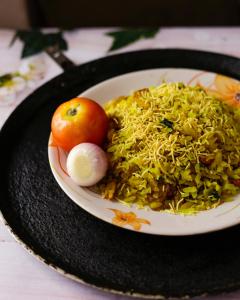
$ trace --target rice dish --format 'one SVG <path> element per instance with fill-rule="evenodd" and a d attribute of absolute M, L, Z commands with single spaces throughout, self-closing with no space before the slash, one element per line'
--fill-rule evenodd
<path fill-rule="evenodd" d="M 127 205 L 135 204 L 140 208 L 148 207 L 154 210 L 188 214 L 216 207 L 224 202 L 229 201 L 239 192 L 240 178 L 240 135 L 239 110 L 228 105 L 219 99 L 207 94 L 205 90 L 197 86 L 193 87 L 187 86 L 182 83 L 164 83 L 156 87 L 151 87 L 136 91 L 128 96 L 123 96 L 112 100 L 106 104 L 105 109 L 110 121 L 110 126 L 107 139 L 104 148 L 108 154 L 110 167 L 106 176 L 97 186 L 98 191 L 107 199 L 121 202 Z"/>

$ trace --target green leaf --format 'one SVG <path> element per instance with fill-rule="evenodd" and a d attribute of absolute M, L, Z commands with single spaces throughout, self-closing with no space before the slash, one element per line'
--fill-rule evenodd
<path fill-rule="evenodd" d="M 161 121 L 162 124 L 171 129 L 173 129 L 173 122 L 165 118 Z"/>
<path fill-rule="evenodd" d="M 210 198 L 214 199 L 212 200 L 216 200 L 220 199 L 220 194 L 215 190 L 214 189 L 210 195 Z"/>
<path fill-rule="evenodd" d="M 11 81 L 13 76 L 11 75 L 13 74 L 8 73 L 10 74 L 7 74 L 0 76 L 0 87 L 4 86 L 5 84 Z"/>
<path fill-rule="evenodd" d="M 67 50 L 68 48 L 68 46 L 66 40 L 63 38 L 62 33 L 63 32 L 58 32 L 56 33 L 51 33 L 44 35 L 45 41 L 45 43 L 47 47 L 52 46 L 58 45 L 59 49 L 63 50 Z"/>
<path fill-rule="evenodd" d="M 50 33 L 43 33 L 37 29 L 33 29 L 28 31 L 22 30 L 17 31 L 10 45 L 11 45 L 15 42 L 16 38 L 18 38 L 22 41 L 24 45 L 23 47 L 21 56 L 22 58 L 37 54 L 43 51 L 47 48 L 51 46 L 56 46 L 61 50 L 67 50 L 68 46 L 62 35 L 62 32 Z"/>
<path fill-rule="evenodd" d="M 116 50 L 128 45 L 138 40 L 145 38 L 151 38 L 155 36 L 159 30 L 159 28 L 142 28 L 134 29 L 128 28 L 130 29 L 124 29 L 117 31 L 107 33 L 107 35 L 112 37 L 113 41 L 109 51 Z"/>

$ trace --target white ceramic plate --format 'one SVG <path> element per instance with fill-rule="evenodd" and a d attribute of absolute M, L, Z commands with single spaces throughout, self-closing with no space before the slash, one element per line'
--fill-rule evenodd
<path fill-rule="evenodd" d="M 69 177 L 66 171 L 66 162 L 67 154 L 61 148 L 51 145 L 51 135 L 50 138 L 48 152 L 50 165 L 54 176 L 60 186 L 67 195 L 78 205 L 95 216 L 105 221 L 125 228 L 150 234 L 167 235 L 189 235 L 203 233 L 222 229 L 240 223 L 240 195 L 236 196 L 234 201 L 222 204 L 219 207 L 190 216 L 176 215 L 168 213 L 142 209 L 138 209 L 134 206 L 130 208 L 120 203 L 110 201 L 102 198 L 88 189 L 77 186 Z M 123 95 L 127 95 L 132 91 L 154 85 L 158 85 L 165 81 L 179 81 L 192 85 L 199 84 L 205 87 L 220 93 L 229 86 L 229 83 L 237 86 L 237 82 L 229 78 L 221 77 L 222 83 L 221 92 L 219 86 L 215 84 L 215 80 L 218 75 L 213 73 L 209 73 L 198 70 L 182 69 L 152 69 L 142 71 L 134 72 L 119 76 L 113 78 L 102 82 L 85 91 L 81 96 L 92 98 L 101 105 L 113 98 Z"/>

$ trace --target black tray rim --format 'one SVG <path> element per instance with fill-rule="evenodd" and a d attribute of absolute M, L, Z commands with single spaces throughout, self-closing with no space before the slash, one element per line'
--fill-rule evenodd
<path fill-rule="evenodd" d="M 156 48 L 154 49 L 147 49 L 125 52 L 118 54 L 114 54 L 98 58 L 99 59 L 92 60 L 83 64 L 75 66 L 54 77 L 39 87 L 25 98 L 10 114 L 0 130 L 0 141 L 1 137 L 11 124 L 12 120 L 23 110 L 31 105 L 31 99 L 36 94 L 49 86 L 59 79 L 65 74 L 72 72 L 78 68 L 90 66 L 96 63 L 105 61 L 111 59 L 117 59 L 121 57 L 133 56 L 137 54 L 151 53 L 159 53 L 160 56 L 164 52 L 166 53 L 182 55 L 193 55 L 197 57 L 202 55 L 211 59 L 221 60 L 225 60 L 232 63 L 236 63 L 236 72 L 240 67 L 240 58 L 230 55 L 223 54 L 215 52 L 181 48 Z M 151 299 L 185 299 L 189 298 L 189 295 L 185 295 L 180 298 L 170 297 L 166 297 L 160 294 L 143 294 L 130 291 L 122 291 L 114 289 L 110 289 L 92 284 L 84 280 L 77 276 L 67 272 L 63 269 L 49 262 L 35 251 L 32 248 L 24 239 L 20 238 L 18 234 L 11 226 L 4 216 L 4 214 L 0 208 L 0 220 L 14 239 L 19 244 L 31 255 L 39 261 L 65 277 L 87 286 L 98 289 L 99 291 L 106 292 L 121 296 L 126 296 L 134 298 Z M 205 297 L 209 295 L 218 295 L 233 291 L 240 288 L 240 279 L 239 282 L 235 283 L 224 288 L 213 288 L 211 292 L 207 292 L 202 294 L 197 294 L 193 297 Z M 234 79 L 240 80 L 240 73 L 233 75 L 226 70 L 226 71 L 219 73 L 228 76 Z M 217 70 L 214 70 L 206 65 L 206 68 L 196 68 L 196 70 L 213 72 L 217 73 Z M 172 68 L 191 69 L 191 67 L 185 67 L 181 66 L 157 67 L 155 68 Z M 146 68 L 139 68 L 130 72 L 146 70 Z M 119 74 L 104 80 L 103 81 L 110 79 L 116 76 L 123 75 L 129 72 Z M 102 82 L 100 80 L 97 84 Z"/>

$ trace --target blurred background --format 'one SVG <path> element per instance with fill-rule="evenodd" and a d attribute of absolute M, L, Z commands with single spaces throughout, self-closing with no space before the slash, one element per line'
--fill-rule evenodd
<path fill-rule="evenodd" d="M 76 27 L 117 26 L 217 26 L 235 26 L 240 25 L 240 0 L 203 0 L 199 1 L 187 0 L 121 0 L 121 1 L 107 0 L 96 1 L 84 0 L 0 0 L 0 27 L 5 28 L 11 28 L 26 29 L 32 27 L 59 27 L 69 29 Z"/>

